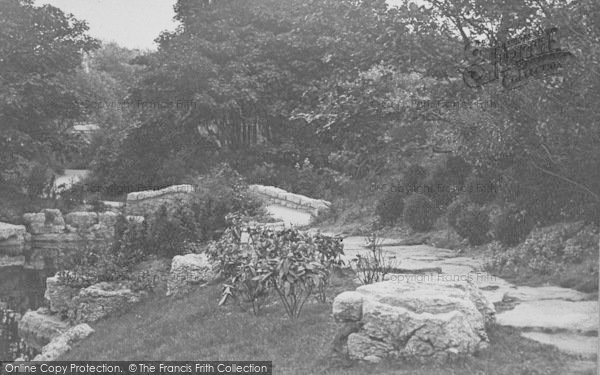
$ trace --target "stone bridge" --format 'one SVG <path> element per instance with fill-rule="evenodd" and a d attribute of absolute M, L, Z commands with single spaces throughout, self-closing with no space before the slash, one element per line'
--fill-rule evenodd
<path fill-rule="evenodd" d="M 310 198 L 302 195 L 291 193 L 279 188 L 271 186 L 255 185 L 250 185 L 249 188 L 250 192 L 267 203 L 267 205 L 273 205 L 285 207 L 294 210 L 305 212 L 315 218 L 329 211 L 331 206 L 330 202 L 323 200 Z"/>

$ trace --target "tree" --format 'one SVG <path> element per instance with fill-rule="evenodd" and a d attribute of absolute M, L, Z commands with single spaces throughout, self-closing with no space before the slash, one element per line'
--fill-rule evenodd
<path fill-rule="evenodd" d="M 84 112 L 79 95 L 70 85 L 75 71 L 81 64 L 83 52 L 91 51 L 98 46 L 98 42 L 85 34 L 88 28 L 85 23 L 65 14 L 57 8 L 47 5 L 35 7 L 32 0 L 5 0 L 0 3 L 0 171 L 0 181 L 4 184 L 14 184 L 22 181 L 23 175 L 28 175 L 32 160 L 49 166 L 53 154 L 60 153 L 69 139 L 65 120 L 76 118 Z"/>
<path fill-rule="evenodd" d="M 552 25 L 558 27 L 562 47 L 574 54 L 576 59 L 563 67 L 562 78 L 548 77 L 530 80 L 527 85 L 507 91 L 493 85 L 482 87 L 475 92 L 480 99 L 493 98 L 497 108 L 446 111 L 439 117 L 433 137 L 439 145 L 452 149 L 480 168 L 497 168 L 518 190 L 507 199 L 520 204 L 542 222 L 552 221 L 561 218 L 580 218 L 589 214 L 599 221 L 600 187 L 600 152 L 598 148 L 600 111 L 596 104 L 600 98 L 600 77 L 597 69 L 600 50 L 598 20 L 600 5 L 593 1 L 573 2 L 526 1 L 518 4 L 500 2 L 493 5 L 482 1 L 464 1 L 458 2 L 431 0 L 434 9 L 447 20 L 463 38 L 484 37 L 489 44 L 515 37 L 523 33 Z M 462 89 L 450 87 L 454 92 Z"/>

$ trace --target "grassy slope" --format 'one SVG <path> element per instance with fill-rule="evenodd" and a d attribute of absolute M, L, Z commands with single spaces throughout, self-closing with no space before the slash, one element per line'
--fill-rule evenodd
<path fill-rule="evenodd" d="M 382 363 L 376 366 L 359 365 L 332 353 L 331 344 L 336 332 L 336 326 L 331 317 L 331 304 L 308 304 L 300 319 L 294 322 L 287 320 L 281 305 L 276 304 L 266 308 L 262 315 L 257 317 L 235 306 L 217 307 L 220 294 L 219 284 L 200 288 L 184 298 L 175 299 L 155 295 L 122 315 L 109 318 L 94 325 L 96 333 L 64 356 L 63 360 L 273 360 L 276 374 L 459 374 L 562 374 L 569 373 L 564 364 L 569 358 L 552 348 L 521 338 L 517 332 L 499 327 L 493 328 L 490 333 L 491 344 L 489 349 L 475 357 L 445 365 L 441 368 L 431 364 L 425 365 L 405 363 Z M 335 278 L 331 296 L 354 287 L 348 278 Z"/>

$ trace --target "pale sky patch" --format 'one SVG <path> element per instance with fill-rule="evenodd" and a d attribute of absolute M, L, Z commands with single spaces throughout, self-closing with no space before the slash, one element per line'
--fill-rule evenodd
<path fill-rule="evenodd" d="M 176 28 L 178 23 L 173 20 L 174 14 L 173 6 L 177 0 L 36 0 L 35 5 L 49 4 L 61 9 L 64 13 L 72 13 L 77 19 L 86 21 L 90 27 L 89 34 L 104 41 L 114 41 L 122 46 L 134 49 L 156 49 L 157 47 L 154 41 L 159 35 L 161 31 L 168 30 L 172 31 Z"/>
<path fill-rule="evenodd" d="M 77 19 L 86 21 L 90 27 L 89 34 L 94 37 L 107 42 L 113 41 L 122 46 L 133 49 L 156 49 L 157 45 L 153 42 L 163 30 L 173 31 L 179 24 L 173 20 L 175 0 L 35 0 L 36 5 L 50 4 L 59 8 L 64 12 L 73 14 Z M 388 0 L 389 5 L 398 5 L 403 3 L 407 0 Z M 410 0 L 419 4 L 423 0 Z"/>

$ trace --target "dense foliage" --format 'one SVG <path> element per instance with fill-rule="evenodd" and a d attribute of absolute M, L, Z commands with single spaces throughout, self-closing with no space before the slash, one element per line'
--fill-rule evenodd
<path fill-rule="evenodd" d="M 433 201 L 423 194 L 414 193 L 406 199 L 405 206 L 403 213 L 404 222 L 416 231 L 426 231 L 432 229 L 435 220 L 437 216 L 437 209 Z"/>
<path fill-rule="evenodd" d="M 472 204 L 458 204 L 457 206 L 453 207 L 452 214 L 449 218 L 449 222 L 452 228 L 462 237 L 468 239 L 469 243 L 473 245 L 480 245 L 487 242 L 490 239 L 488 233 L 491 227 L 488 211 Z"/>
<path fill-rule="evenodd" d="M 242 299 L 252 304 L 253 312 L 258 313 L 262 304 L 270 292 L 276 292 L 291 319 L 298 318 L 306 301 L 312 296 L 325 303 L 325 291 L 329 283 L 330 273 L 333 267 L 340 264 L 340 257 L 343 253 L 343 246 L 340 239 L 317 234 L 313 235 L 305 234 L 294 229 L 275 231 L 266 228 L 254 227 L 246 228 L 235 226 L 228 229 L 219 241 L 211 243 L 207 251 L 209 255 L 215 262 L 221 274 L 227 281 L 224 288 L 222 304 L 231 296 Z M 248 234 L 248 242 L 241 242 L 243 231 Z"/>
<path fill-rule="evenodd" d="M 59 167 L 60 155 L 71 148 L 75 138 L 68 132 L 69 121 L 86 112 L 78 90 L 73 83 L 76 70 L 80 67 L 82 60 L 82 51 L 86 52 L 98 48 L 98 42 L 86 34 L 88 28 L 86 24 L 50 5 L 35 7 L 32 0 L 8 0 L 0 2 L 0 175 L 0 185 L 22 188 L 29 185 L 29 194 L 38 194 L 48 183 L 46 169 Z"/>
<path fill-rule="evenodd" d="M 490 244 L 491 260 L 488 265 L 490 270 L 506 277 L 523 278 L 527 275 L 535 275 L 537 279 L 547 280 L 564 287 L 575 288 L 587 292 L 598 291 L 598 228 L 591 225 L 585 225 L 581 222 L 567 224 L 557 224 L 532 231 L 527 237 L 524 242 L 516 246 L 508 248 L 497 242 Z"/>

